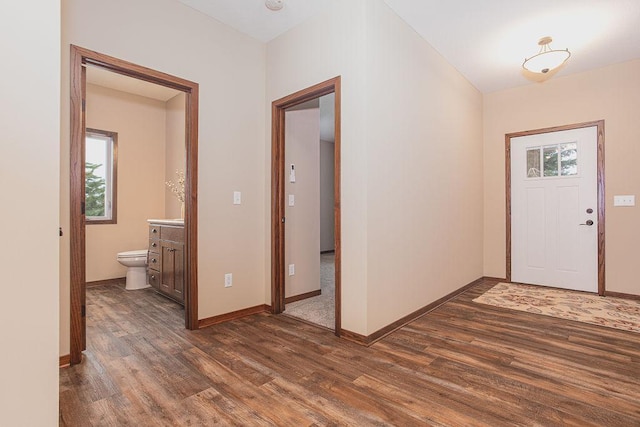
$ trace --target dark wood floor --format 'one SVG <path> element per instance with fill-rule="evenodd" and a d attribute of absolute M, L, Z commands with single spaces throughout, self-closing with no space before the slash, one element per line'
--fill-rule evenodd
<path fill-rule="evenodd" d="M 257 315 L 194 332 L 184 330 L 181 308 L 148 290 L 129 292 L 115 285 L 88 289 L 88 347 L 83 364 L 60 370 L 60 424 L 64 426 L 253 425 L 301 426 L 350 425 L 413 425 L 492 426 L 513 425 L 640 426 L 640 334 L 481 305 L 470 301 L 492 285 L 487 281 L 368 348 L 335 338 L 331 333 L 284 316 Z"/>

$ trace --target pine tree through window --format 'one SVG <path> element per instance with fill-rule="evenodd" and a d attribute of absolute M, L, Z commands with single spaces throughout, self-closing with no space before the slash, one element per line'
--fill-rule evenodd
<path fill-rule="evenodd" d="M 117 133 L 94 129 L 86 129 L 85 149 L 85 215 L 87 224 L 116 224 L 116 193 L 117 149 Z"/>

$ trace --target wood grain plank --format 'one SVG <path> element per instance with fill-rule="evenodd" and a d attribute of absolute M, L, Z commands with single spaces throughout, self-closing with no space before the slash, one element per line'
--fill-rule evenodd
<path fill-rule="evenodd" d="M 291 425 L 516 426 L 632 426 L 640 419 L 640 334 L 475 303 L 471 301 L 499 281 L 484 279 L 460 295 L 368 347 L 337 338 L 332 332 L 305 324 L 290 317 L 259 313 L 193 332 L 183 328 L 183 309 L 149 289 L 129 293 L 121 286 L 94 287 L 87 290 L 87 302 L 92 306 L 87 320 L 88 340 L 84 363 L 60 370 L 60 425 L 230 425 L 255 426 Z"/>

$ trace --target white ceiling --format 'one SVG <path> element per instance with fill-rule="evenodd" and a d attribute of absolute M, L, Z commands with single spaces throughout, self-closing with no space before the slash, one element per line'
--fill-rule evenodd
<path fill-rule="evenodd" d="M 459 0 L 385 0 L 395 11 L 483 93 L 529 83 L 521 74 L 521 65 L 525 58 L 538 53 L 538 39 L 550 35 L 554 40 L 551 46 L 557 49 L 569 49 L 573 55 L 558 75 L 575 73 L 633 59 L 640 58 L 640 1 L 636 0 L 485 0 L 481 1 Z"/>
<path fill-rule="evenodd" d="M 133 78 L 93 66 L 87 66 L 87 83 L 109 88 L 124 92 L 149 98 L 165 102 L 181 93 L 180 91 L 156 84 Z"/>
<path fill-rule="evenodd" d="M 573 56 L 557 75 L 566 75 L 633 59 L 640 58 L 640 0 L 540 0 L 534 1 L 512 0 L 383 0 L 475 86 L 484 93 L 530 83 L 522 74 L 521 65 L 524 59 L 538 52 L 537 41 L 544 36 L 553 36 L 552 48 L 569 48 Z M 264 7 L 264 0 L 179 0 L 179 1 L 263 42 L 267 42 L 329 8 L 335 0 L 285 0 L 285 7 L 280 12 L 272 12 Z"/>
<path fill-rule="evenodd" d="M 263 42 L 267 42 L 330 7 L 331 3 L 339 0 L 284 0 L 284 7 L 279 11 L 275 12 L 266 8 L 264 0 L 177 0 L 182 3 L 202 12 L 230 26 Z"/>

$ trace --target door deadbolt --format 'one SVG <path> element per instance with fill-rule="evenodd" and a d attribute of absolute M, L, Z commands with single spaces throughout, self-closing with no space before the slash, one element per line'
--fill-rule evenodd
<path fill-rule="evenodd" d="M 592 208 L 588 208 L 586 211 L 587 214 L 591 214 L 593 213 L 593 209 Z"/>

